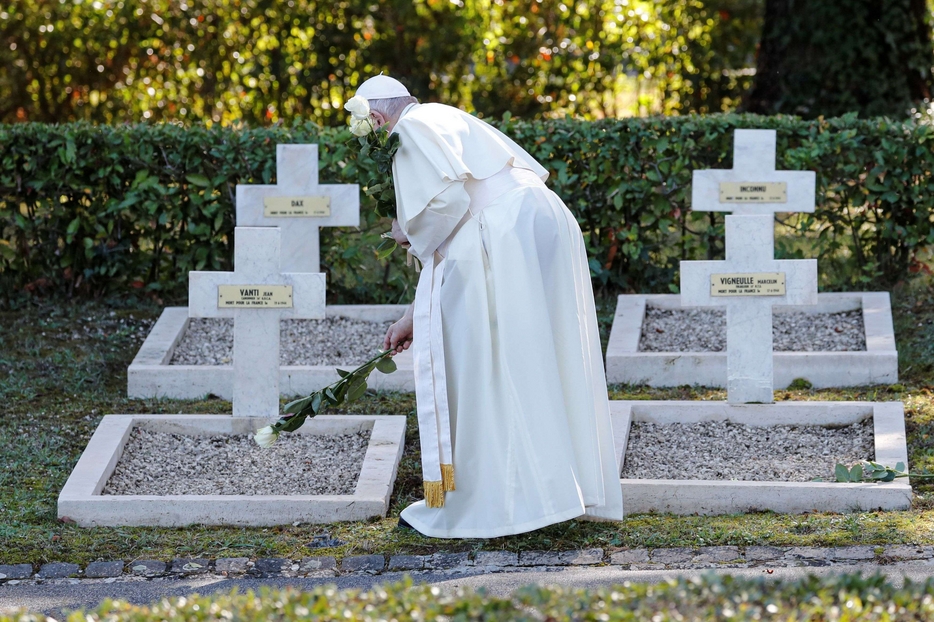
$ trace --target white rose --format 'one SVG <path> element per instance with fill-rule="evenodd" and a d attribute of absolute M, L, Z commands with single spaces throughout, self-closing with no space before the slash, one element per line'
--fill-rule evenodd
<path fill-rule="evenodd" d="M 367 118 L 362 119 L 354 119 L 351 124 L 350 130 L 355 136 L 362 137 L 368 135 L 373 129 L 372 122 Z"/>
<path fill-rule="evenodd" d="M 370 107 L 367 99 L 360 96 L 354 96 L 344 104 L 344 109 L 351 113 L 352 117 L 356 120 L 360 120 L 368 118 L 370 113 Z"/>
<path fill-rule="evenodd" d="M 275 443 L 279 435 L 271 426 L 267 426 L 262 428 L 255 433 L 254 438 L 255 442 L 262 448 L 269 448 Z"/>

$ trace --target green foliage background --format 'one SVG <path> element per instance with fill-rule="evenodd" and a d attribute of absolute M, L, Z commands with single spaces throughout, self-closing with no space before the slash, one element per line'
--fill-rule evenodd
<path fill-rule="evenodd" d="M 79 0 L 14 0 L 0 4 L 0 122 L 85 120 L 102 123 L 151 120 L 176 120 L 267 125 L 276 121 L 311 120 L 325 126 L 344 123 L 341 106 L 364 78 L 384 70 L 404 81 L 419 99 L 445 102 L 496 119 L 507 110 L 525 118 L 569 113 L 590 118 L 685 111 L 718 112 L 733 108 L 750 83 L 763 0 L 723 0 L 710 6 L 702 0 L 533 0 L 527 3 L 496 0 Z"/>
<path fill-rule="evenodd" d="M 550 186 L 563 198 L 584 229 L 595 287 L 603 291 L 667 291 L 676 283 L 679 260 L 722 257 L 723 214 L 689 211 L 692 170 L 732 166 L 732 134 L 736 127 L 775 128 L 778 132 L 778 168 L 817 171 L 817 212 L 784 216 L 776 222 L 778 257 L 819 257 L 823 289 L 861 289 L 887 286 L 922 268 L 917 256 L 934 242 L 934 126 L 850 117 L 809 121 L 788 117 L 716 115 L 612 120 L 503 121 L 499 125 L 551 171 Z M 253 129 L 143 124 L 112 127 L 81 123 L 65 125 L 19 124 L 0 126 L 0 284 L 7 292 L 48 292 L 97 296 L 149 292 L 169 301 L 185 298 L 189 270 L 223 270 L 232 268 L 235 184 L 275 182 L 275 144 L 318 142 L 322 181 L 365 184 L 377 175 L 351 158 L 349 131 L 306 124 Z M 374 250 L 390 224 L 376 215 L 371 199 L 363 196 L 361 229 L 323 229 L 322 264 L 332 302 L 395 302 L 407 300 L 416 277 L 397 252 L 388 262 L 377 260 Z"/>
<path fill-rule="evenodd" d="M 747 110 L 768 114 L 787 113 L 808 117 L 835 116 L 856 110 L 865 116 L 902 116 L 920 101 L 932 99 L 932 66 L 934 62 L 934 46 L 931 39 L 931 3 L 924 0 L 852 0 L 844 5 L 834 0 L 769 0 L 765 11 L 764 28 L 755 87 L 747 101 Z"/>

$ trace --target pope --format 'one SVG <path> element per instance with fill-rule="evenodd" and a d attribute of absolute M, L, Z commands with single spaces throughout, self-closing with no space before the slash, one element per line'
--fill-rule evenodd
<path fill-rule="evenodd" d="M 415 366 L 416 395 L 425 498 L 403 510 L 399 522 L 433 538 L 489 538 L 525 532 L 581 516 L 612 520 L 622 520 L 623 507 L 586 246 L 578 224 L 560 198 L 545 185 L 548 173 L 536 160 L 503 133 L 457 108 L 434 103 L 420 104 L 399 81 L 381 74 L 365 81 L 355 93 L 368 101 L 373 124 L 399 134 L 401 144 L 391 167 L 398 207 L 392 235 L 423 263 L 413 305 L 386 333 L 384 348 L 399 351 L 412 347 Z"/>

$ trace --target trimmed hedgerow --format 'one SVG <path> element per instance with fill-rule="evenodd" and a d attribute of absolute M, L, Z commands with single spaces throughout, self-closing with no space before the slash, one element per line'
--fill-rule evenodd
<path fill-rule="evenodd" d="M 735 127 L 778 130 L 778 168 L 818 171 L 817 210 L 812 214 L 783 215 L 778 224 L 777 254 L 782 257 L 819 257 L 824 289 L 862 288 L 888 285 L 921 268 L 916 255 L 934 241 L 934 128 L 927 125 L 852 117 L 809 121 L 783 116 L 716 115 L 585 121 L 571 119 L 529 122 L 506 119 L 498 124 L 552 171 L 550 186 L 564 199 L 585 230 L 595 285 L 609 291 L 668 291 L 676 281 L 679 260 L 722 257 L 723 214 L 690 212 L 691 170 L 732 166 L 732 134 Z M 0 283 L 9 298 L 19 292 L 43 292 L 85 296 L 120 295 L 135 291 L 151 292 L 166 300 L 186 297 L 188 271 L 230 269 L 232 260 L 235 184 L 275 182 L 275 144 L 318 142 L 322 182 L 364 184 L 375 175 L 351 159 L 346 131 L 307 124 L 256 129 L 162 125 L 97 126 L 79 123 L 64 125 L 25 124 L 0 126 Z M 367 198 L 363 197 L 361 230 L 323 230 L 322 268 L 328 274 L 330 299 L 336 302 L 395 302 L 407 296 L 415 278 L 398 253 L 388 262 L 378 262 L 373 251 L 389 224 L 377 218 Z"/>
<path fill-rule="evenodd" d="M 812 576 L 789 583 L 711 575 L 696 580 L 682 579 L 659 584 L 630 584 L 593 590 L 534 587 L 521 588 L 510 597 L 498 597 L 467 591 L 445 594 L 435 587 L 402 583 L 363 592 L 320 587 L 307 592 L 262 590 L 257 593 L 172 598 L 145 607 L 121 602 L 106 602 L 93 612 L 70 614 L 68 621 L 129 621 L 238 620 L 242 621 L 293 620 L 438 620 L 569 621 L 604 620 L 608 621 L 755 620 L 797 621 L 850 620 L 882 621 L 932 618 L 934 614 L 934 583 L 907 583 L 898 589 L 879 576 L 863 578 L 856 574 L 821 578 Z M 0 622 L 43 619 L 24 614 L 0 615 Z"/>

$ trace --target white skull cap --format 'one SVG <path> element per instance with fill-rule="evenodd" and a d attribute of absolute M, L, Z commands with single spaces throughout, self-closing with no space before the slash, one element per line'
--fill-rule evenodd
<path fill-rule="evenodd" d="M 388 76 L 381 74 L 370 78 L 365 81 L 360 85 L 355 94 L 368 100 L 384 99 L 410 96 L 409 92 L 403 84 L 397 80 Z"/>

